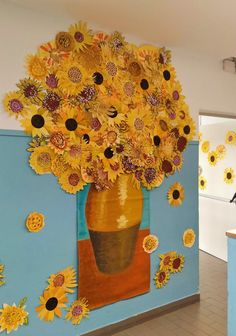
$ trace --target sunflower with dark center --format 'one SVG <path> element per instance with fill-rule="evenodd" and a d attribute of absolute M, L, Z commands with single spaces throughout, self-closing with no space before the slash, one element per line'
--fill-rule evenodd
<path fill-rule="evenodd" d="M 73 302 L 73 303 L 69 309 L 67 309 L 68 311 L 67 316 L 66 314 L 65 319 L 71 321 L 73 325 L 77 325 L 80 324 L 83 318 L 87 318 L 90 312 L 88 302 L 85 298 L 81 298 L 77 300 Z"/>
<path fill-rule="evenodd" d="M 177 254 L 171 261 L 170 272 L 172 273 L 176 273 L 181 272 L 184 266 L 185 259 L 183 255 Z"/>
<path fill-rule="evenodd" d="M 169 188 L 167 196 L 169 204 L 173 206 L 177 206 L 181 205 L 184 199 L 184 189 L 182 185 L 180 183 L 176 182 Z"/>
<path fill-rule="evenodd" d="M 215 166 L 218 160 L 218 159 L 216 151 L 212 151 L 208 153 L 208 161 L 211 166 Z"/>
<path fill-rule="evenodd" d="M 162 270 L 158 270 L 155 274 L 154 281 L 156 288 L 161 288 L 167 284 L 170 278 L 170 276 L 169 271 Z"/>
<path fill-rule="evenodd" d="M 199 188 L 202 190 L 206 189 L 207 183 L 206 179 L 201 175 L 199 178 Z"/>
<path fill-rule="evenodd" d="M 90 101 L 94 100 L 94 99 L 96 95 L 96 91 L 94 87 L 95 86 L 87 85 L 78 95 L 77 97 L 80 102 L 85 104 L 90 102 Z"/>
<path fill-rule="evenodd" d="M 226 168 L 224 171 L 224 179 L 225 183 L 230 184 L 232 184 L 234 181 L 235 176 L 233 168 Z"/>
<path fill-rule="evenodd" d="M 19 84 L 17 84 L 18 88 L 19 88 L 22 95 L 27 99 L 34 101 L 41 101 L 39 100 L 43 98 L 42 89 L 41 83 L 36 80 L 32 79 L 28 78 L 30 79 L 26 79 L 20 80 Z"/>
<path fill-rule="evenodd" d="M 56 316 L 60 318 L 62 317 L 62 308 L 66 308 L 66 304 L 64 303 L 68 302 L 68 299 L 66 295 L 64 290 L 61 288 L 54 288 L 52 289 L 46 289 L 43 294 L 40 298 L 40 306 L 39 306 L 35 309 L 38 314 L 39 318 L 42 320 L 49 321 L 53 321 L 55 317 Z"/>

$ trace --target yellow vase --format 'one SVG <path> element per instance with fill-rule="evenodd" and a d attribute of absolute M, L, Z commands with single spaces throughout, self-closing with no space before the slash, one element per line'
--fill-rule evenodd
<path fill-rule="evenodd" d="M 142 191 L 135 188 L 132 184 L 129 175 L 121 175 L 116 181 L 112 189 L 98 192 L 92 184 L 88 194 L 86 206 L 86 218 L 91 240 L 98 269 L 104 273 L 111 274 L 120 272 L 126 268 L 131 264 L 134 255 L 138 233 L 142 217 L 143 203 L 143 196 Z"/>

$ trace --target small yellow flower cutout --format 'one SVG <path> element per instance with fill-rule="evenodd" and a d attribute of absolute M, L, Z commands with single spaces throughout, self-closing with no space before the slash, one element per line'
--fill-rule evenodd
<path fill-rule="evenodd" d="M 210 142 L 208 141 L 204 141 L 201 146 L 201 149 L 203 153 L 208 153 L 210 148 Z"/>
<path fill-rule="evenodd" d="M 149 234 L 151 235 L 146 236 L 143 241 L 143 248 L 145 252 L 150 254 L 151 253 L 155 251 L 158 247 L 159 245 L 159 241 L 157 236 L 153 235 Z"/>
<path fill-rule="evenodd" d="M 184 231 L 183 236 L 183 244 L 184 246 L 189 248 L 193 247 L 194 243 L 195 243 L 196 235 L 193 229 L 188 229 Z"/>
<path fill-rule="evenodd" d="M 40 213 L 36 212 L 33 212 L 29 214 L 26 220 L 26 226 L 29 232 L 38 232 L 42 230 L 45 224 L 44 217 L 44 215 Z"/>

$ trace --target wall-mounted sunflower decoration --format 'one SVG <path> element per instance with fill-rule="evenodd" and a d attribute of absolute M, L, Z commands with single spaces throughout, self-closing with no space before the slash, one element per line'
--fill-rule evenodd
<path fill-rule="evenodd" d="M 224 158 L 226 153 L 226 147 L 223 145 L 221 144 L 216 147 L 216 151 L 218 159 L 220 159 L 220 160 Z"/>
<path fill-rule="evenodd" d="M 26 220 L 26 222 L 25 224 L 29 232 L 33 232 L 35 233 L 41 231 L 45 225 L 44 215 L 40 213 L 36 212 L 33 212 L 29 214 Z"/>
<path fill-rule="evenodd" d="M 230 184 L 232 184 L 234 182 L 235 174 L 233 168 L 226 168 L 224 171 L 224 179 L 225 183 Z"/>
<path fill-rule="evenodd" d="M 94 183 L 97 190 L 109 189 L 121 174 L 131 174 L 135 185 L 139 188 L 143 186 L 149 189 L 159 186 L 165 177 L 182 168 L 183 159 L 182 155 L 188 143 L 193 137 L 195 128 L 183 95 L 180 83 L 176 78 L 175 70 L 171 64 L 171 54 L 164 48 L 158 48 L 151 46 L 136 46 L 127 42 L 119 32 L 115 32 L 110 35 L 90 30 L 85 23 L 80 22 L 69 27 L 68 31 L 57 33 L 53 40 L 40 46 L 35 54 L 28 56 L 26 61 L 27 75 L 17 83 L 17 90 L 6 95 L 4 99 L 4 105 L 7 112 L 19 120 L 25 131 L 33 137 L 29 150 L 31 154 L 29 162 L 33 170 L 38 174 L 52 173 L 57 177 L 62 188 L 69 193 L 76 193 L 88 183 Z"/>
<path fill-rule="evenodd" d="M 199 178 L 199 188 L 202 190 L 206 189 L 207 185 L 207 180 L 201 175 Z"/>
<path fill-rule="evenodd" d="M 18 328 L 24 325 L 28 325 L 28 319 L 29 313 L 24 309 L 26 309 L 26 305 L 27 298 L 23 298 L 19 303 L 17 306 L 15 303 L 11 305 L 5 303 L 0 310 L 0 332 L 4 332 L 7 334 L 9 334 L 13 332 L 18 330 Z"/>
<path fill-rule="evenodd" d="M 217 152 L 216 151 L 212 151 L 208 153 L 208 161 L 211 166 L 215 166 L 218 160 Z"/>
<path fill-rule="evenodd" d="M 169 189 L 167 196 L 169 204 L 173 206 L 177 206 L 181 205 L 184 199 L 184 189 L 182 185 L 179 183 L 177 182 L 173 184 Z"/>
<path fill-rule="evenodd" d="M 159 241 L 157 236 L 151 234 L 149 235 L 148 235 L 144 238 L 143 243 L 143 248 L 146 253 L 151 253 L 155 251 L 158 247 L 159 245 Z"/>
<path fill-rule="evenodd" d="M 203 153 L 208 153 L 210 148 L 210 142 L 208 141 L 204 141 L 201 146 L 201 149 Z"/>
<path fill-rule="evenodd" d="M 66 314 L 65 319 L 69 321 L 74 325 L 76 325 L 80 324 L 83 318 L 88 318 L 89 312 L 90 312 L 88 304 L 88 301 L 84 298 L 76 300 L 75 300 L 70 307 L 70 308 L 67 309 L 68 313 Z"/>
<path fill-rule="evenodd" d="M 232 131 L 228 131 L 226 135 L 225 142 L 227 144 L 236 144 L 236 132 Z"/>
<path fill-rule="evenodd" d="M 3 275 L 5 267 L 3 264 L 0 264 L 0 287 L 5 284 L 4 277 L 4 273 Z"/>
<path fill-rule="evenodd" d="M 184 246 L 189 248 L 193 247 L 194 243 L 195 245 L 196 235 L 193 229 L 188 229 L 184 231 L 182 239 L 183 240 L 183 244 Z"/>

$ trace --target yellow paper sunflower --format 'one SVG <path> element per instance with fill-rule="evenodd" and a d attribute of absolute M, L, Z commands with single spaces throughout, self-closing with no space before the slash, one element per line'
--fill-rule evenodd
<path fill-rule="evenodd" d="M 218 159 L 223 159 L 225 156 L 226 152 L 226 148 L 225 146 L 221 144 L 222 145 L 218 145 L 216 149 L 216 151 Z"/>
<path fill-rule="evenodd" d="M 203 153 L 208 153 L 210 148 L 210 142 L 208 141 L 204 141 L 201 146 L 201 149 Z"/>
<path fill-rule="evenodd" d="M 58 126 L 61 131 L 72 139 L 76 139 L 76 136 L 79 135 L 86 133 L 85 120 L 85 116 L 83 112 L 80 108 L 71 108 L 68 106 L 62 106 L 59 112 L 60 116 L 60 121 L 58 121 Z"/>
<path fill-rule="evenodd" d="M 25 100 L 29 102 L 29 104 L 32 103 L 41 103 L 39 102 L 43 99 L 42 86 L 40 82 L 34 79 L 27 78 L 20 80 L 20 81 L 17 85 L 20 91 L 20 94 L 24 96 Z"/>
<path fill-rule="evenodd" d="M 56 155 L 52 162 L 51 169 L 54 175 L 58 177 L 65 172 L 70 168 L 70 165 L 67 163 L 66 163 L 64 158 L 62 154 L 58 154 L 60 155 Z"/>
<path fill-rule="evenodd" d="M 158 247 L 159 245 L 159 241 L 157 236 L 153 235 L 149 234 L 151 235 L 146 236 L 143 241 L 143 248 L 146 253 L 151 253 L 155 251 Z"/>
<path fill-rule="evenodd" d="M 71 95 L 76 94 L 78 94 L 83 88 L 86 84 L 92 84 L 92 79 L 91 77 L 89 81 L 89 78 L 87 74 L 86 69 L 85 70 L 81 64 L 70 58 L 64 62 L 60 68 L 57 73 L 58 81 L 59 81 L 58 85 L 61 90 L 67 94 Z"/>
<path fill-rule="evenodd" d="M 29 214 L 26 220 L 26 226 L 29 232 L 38 232 L 42 230 L 45 225 L 44 215 L 40 213 L 36 212 L 33 212 Z"/>
<path fill-rule="evenodd" d="M 73 267 L 67 267 L 67 268 L 56 273 L 57 274 L 52 274 L 48 280 L 49 286 L 48 288 L 51 289 L 56 288 L 60 288 L 64 289 L 64 291 L 68 293 L 72 293 L 75 291 L 71 288 L 77 287 L 76 278 L 76 272 Z"/>
<path fill-rule="evenodd" d="M 36 106 L 31 105 L 29 109 L 28 107 L 25 116 L 25 118 L 21 120 L 21 124 L 25 130 L 26 134 L 32 134 L 34 138 L 36 136 L 42 137 L 40 136 L 47 136 L 52 128 L 53 127 L 52 118 L 48 112 L 43 109 L 40 109 Z"/>
<path fill-rule="evenodd" d="M 68 310 L 68 312 L 65 317 L 65 319 L 71 321 L 73 325 L 77 325 L 80 324 L 83 318 L 87 318 L 90 312 L 88 302 L 85 298 L 81 298 L 79 299 L 74 301 Z"/>
<path fill-rule="evenodd" d="M 180 134 L 187 138 L 188 140 L 192 140 L 195 134 L 196 129 L 195 125 L 192 120 L 191 118 L 186 118 L 184 122 L 183 122 L 181 127 L 180 128 Z"/>
<path fill-rule="evenodd" d="M 218 160 L 218 156 L 216 151 L 212 151 L 208 153 L 208 161 L 211 166 L 215 166 Z"/>
<path fill-rule="evenodd" d="M 224 179 L 225 183 L 230 184 L 232 184 L 234 181 L 235 176 L 233 168 L 226 168 L 224 171 Z"/>
<path fill-rule="evenodd" d="M 207 180 L 201 175 L 199 178 L 199 187 L 202 191 L 203 190 L 206 188 L 207 184 Z"/>
<path fill-rule="evenodd" d="M 93 39 L 93 35 L 91 30 L 89 29 L 88 28 L 86 23 L 81 21 L 79 23 L 72 25 L 69 28 L 69 32 L 74 39 L 75 45 L 75 47 L 79 52 L 82 51 L 92 45 Z"/>
<path fill-rule="evenodd" d="M 29 55 L 27 58 L 27 68 L 29 75 L 36 79 L 37 80 L 41 80 L 45 78 L 48 72 L 47 67 L 45 63 L 41 58 L 36 55 Z"/>
<path fill-rule="evenodd" d="M 164 254 L 159 254 L 160 262 L 160 270 L 166 271 L 170 270 L 171 266 L 172 259 L 177 255 L 176 251 L 172 251 L 168 252 Z"/>
<path fill-rule="evenodd" d="M 177 254 L 176 256 L 172 258 L 170 268 L 170 272 L 172 273 L 176 273 L 181 272 L 184 266 L 184 264 L 185 260 L 183 255 Z"/>
<path fill-rule="evenodd" d="M 226 135 L 225 142 L 227 144 L 236 144 L 236 132 L 232 131 L 228 131 Z"/>
<path fill-rule="evenodd" d="M 16 304 L 11 305 L 13 306 L 7 304 L 3 304 L 3 308 L 1 309 L 0 310 L 0 334 L 1 332 L 5 332 L 8 334 L 14 331 L 18 330 L 19 327 L 27 323 L 28 312 L 25 311 L 25 306 L 23 305 L 16 306 Z"/>
<path fill-rule="evenodd" d="M 61 309 L 66 307 L 66 302 L 68 302 L 68 299 L 65 293 L 64 289 L 59 287 L 60 288 L 46 289 L 44 292 L 42 296 L 40 296 L 40 306 L 39 306 L 35 309 L 38 314 L 39 318 L 42 320 L 49 321 L 53 321 L 55 317 L 56 316 L 60 318 L 62 317 L 62 313 Z"/>
<path fill-rule="evenodd" d="M 51 167 L 52 162 L 55 156 L 55 154 L 52 149 L 47 146 L 39 146 L 34 149 L 30 157 L 29 162 L 30 165 L 33 170 L 38 174 L 43 174 L 50 173 L 52 172 Z"/>
<path fill-rule="evenodd" d="M 5 95 L 3 102 L 4 107 L 10 116 L 14 116 L 16 119 L 20 116 L 24 116 L 26 104 L 23 98 L 20 94 L 19 92 L 9 92 L 9 93 Z"/>
<path fill-rule="evenodd" d="M 173 184 L 169 189 L 167 196 L 169 204 L 173 206 L 177 206 L 181 205 L 184 199 L 184 189 L 182 185 L 179 183 L 177 182 Z"/>
<path fill-rule="evenodd" d="M 83 189 L 84 185 L 86 184 L 83 180 L 81 174 L 82 173 L 78 170 L 74 169 L 71 168 L 66 171 L 60 176 L 59 177 L 59 182 L 63 190 L 64 190 L 69 193 L 74 194 L 78 192 Z"/>
<path fill-rule="evenodd" d="M 5 266 L 2 264 L 0 264 L 0 287 L 5 284 L 4 278 L 4 274 L 3 274 Z"/>
<path fill-rule="evenodd" d="M 170 276 L 169 271 L 163 270 L 158 270 L 155 274 L 154 281 L 156 288 L 161 288 L 167 284 L 170 278 Z"/>
<path fill-rule="evenodd" d="M 194 244 L 196 239 L 196 235 L 193 229 L 188 229 L 184 231 L 183 236 L 183 244 L 184 246 L 189 248 L 193 247 Z"/>

